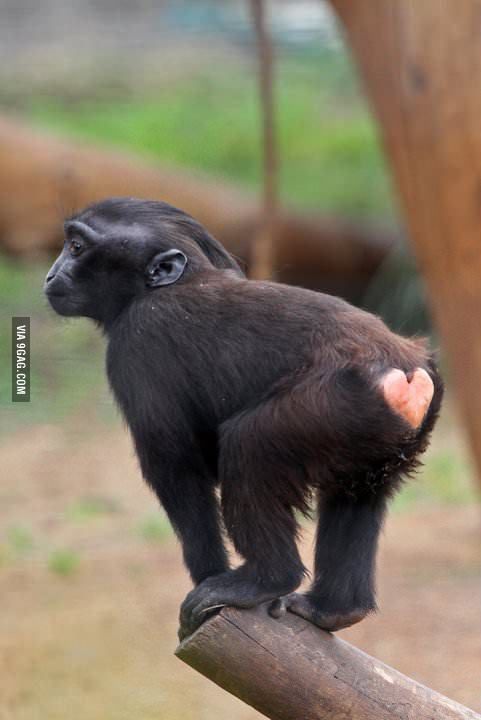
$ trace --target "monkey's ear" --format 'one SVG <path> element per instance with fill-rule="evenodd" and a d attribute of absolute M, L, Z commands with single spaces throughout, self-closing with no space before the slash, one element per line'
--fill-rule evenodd
<path fill-rule="evenodd" d="M 167 251 L 157 254 L 150 263 L 147 269 L 147 277 L 146 281 L 148 286 L 152 287 L 156 287 L 168 285 L 175 283 L 182 275 L 187 264 L 187 258 L 185 254 L 179 250 L 172 249 Z"/>

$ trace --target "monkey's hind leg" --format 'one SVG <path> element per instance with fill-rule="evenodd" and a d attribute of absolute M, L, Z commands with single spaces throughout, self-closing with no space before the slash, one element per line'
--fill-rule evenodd
<path fill-rule="evenodd" d="M 334 631 L 353 625 L 375 610 L 375 563 L 378 539 L 389 498 L 399 486 L 402 474 L 416 467 L 416 457 L 425 447 L 428 435 L 438 411 L 442 389 L 436 378 L 437 387 L 424 369 L 418 368 L 408 375 L 397 369 L 390 369 L 382 375 L 376 386 L 370 388 L 360 375 L 352 374 L 342 387 L 351 390 L 351 412 L 357 423 L 343 428 L 350 443 L 344 441 L 337 468 L 334 460 L 331 470 L 333 481 L 320 498 L 313 584 L 306 594 L 294 593 L 274 603 L 269 610 L 277 618 L 287 609 L 306 618 L 323 629 Z"/>
<path fill-rule="evenodd" d="M 293 507 L 301 501 L 302 492 L 298 490 L 299 497 L 289 494 L 289 479 L 282 476 L 282 465 L 267 433 L 265 422 L 270 415 L 267 403 L 261 409 L 244 413 L 229 421 L 223 428 L 220 444 L 219 475 L 222 489 L 222 503 L 225 526 L 236 550 L 246 560 L 241 566 L 207 579 L 189 593 L 181 608 L 180 638 L 190 634 L 214 610 L 225 605 L 246 608 L 277 598 L 293 591 L 301 582 L 305 572 L 296 544 L 297 524 Z"/>
<path fill-rule="evenodd" d="M 324 499 L 320 506 L 320 514 L 316 540 L 314 581 L 309 591 L 305 594 L 294 593 L 277 601 L 270 608 L 270 614 L 277 618 L 287 609 L 301 616 L 328 631 L 336 631 L 357 623 L 376 609 L 374 580 L 377 543 L 385 511 L 386 500 L 373 498 L 362 502 L 351 501 L 343 497 Z"/>

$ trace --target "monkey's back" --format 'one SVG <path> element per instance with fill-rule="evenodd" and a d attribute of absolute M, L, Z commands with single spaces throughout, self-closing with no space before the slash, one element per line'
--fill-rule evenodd
<path fill-rule="evenodd" d="M 277 358 L 281 353 L 293 371 L 306 363 L 375 365 L 391 367 L 393 363 L 398 367 L 407 371 L 431 361 L 424 338 L 409 339 L 393 333 L 380 318 L 373 314 L 357 308 L 340 298 L 306 289 L 272 282 L 257 282 L 237 279 L 219 287 L 218 280 L 210 293 L 208 283 L 202 283 L 207 315 L 213 319 L 219 340 L 224 338 L 239 345 L 239 357 L 245 357 L 246 349 L 254 346 L 256 354 L 261 353 L 268 356 L 272 350 Z M 202 311 L 202 297 L 199 297 L 199 310 Z"/>
<path fill-rule="evenodd" d="M 424 343 L 407 340 L 390 332 L 379 318 L 356 308 L 339 298 L 304 289 L 275 283 L 240 280 L 227 273 L 221 282 L 217 271 L 214 276 L 205 273 L 173 287 L 152 292 L 133 304 L 119 334 L 111 332 L 110 351 L 117 359 L 115 372 L 123 376 L 120 384 L 111 377 L 111 386 L 131 387 L 135 375 L 146 385 L 145 391 L 136 395 L 147 405 L 150 401 L 149 387 L 155 387 L 163 397 L 176 398 L 178 406 L 186 407 L 199 416 L 201 424 L 216 425 L 235 413 L 260 401 L 281 383 L 285 385 L 307 372 L 322 376 L 330 373 L 333 368 L 357 366 L 375 374 L 392 365 L 408 371 L 428 361 Z M 121 405 L 137 402 L 135 398 L 128 397 Z M 117 360 L 128 347 L 124 362 Z M 132 381 L 124 381 L 130 374 Z"/>

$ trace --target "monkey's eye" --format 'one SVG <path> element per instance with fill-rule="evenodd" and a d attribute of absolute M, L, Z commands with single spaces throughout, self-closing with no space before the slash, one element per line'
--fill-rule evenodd
<path fill-rule="evenodd" d="M 73 239 L 69 242 L 68 247 L 69 251 L 71 255 L 75 257 L 79 255 L 83 251 L 84 247 L 84 244 L 79 240 L 77 239 Z"/>

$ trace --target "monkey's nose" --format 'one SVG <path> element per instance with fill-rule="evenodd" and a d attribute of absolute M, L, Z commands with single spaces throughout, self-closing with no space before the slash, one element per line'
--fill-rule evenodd
<path fill-rule="evenodd" d="M 51 288 L 50 289 L 50 284 L 55 277 L 56 277 L 56 273 L 53 272 L 49 272 L 46 277 L 44 282 L 43 291 L 48 294 L 48 293 Z"/>

